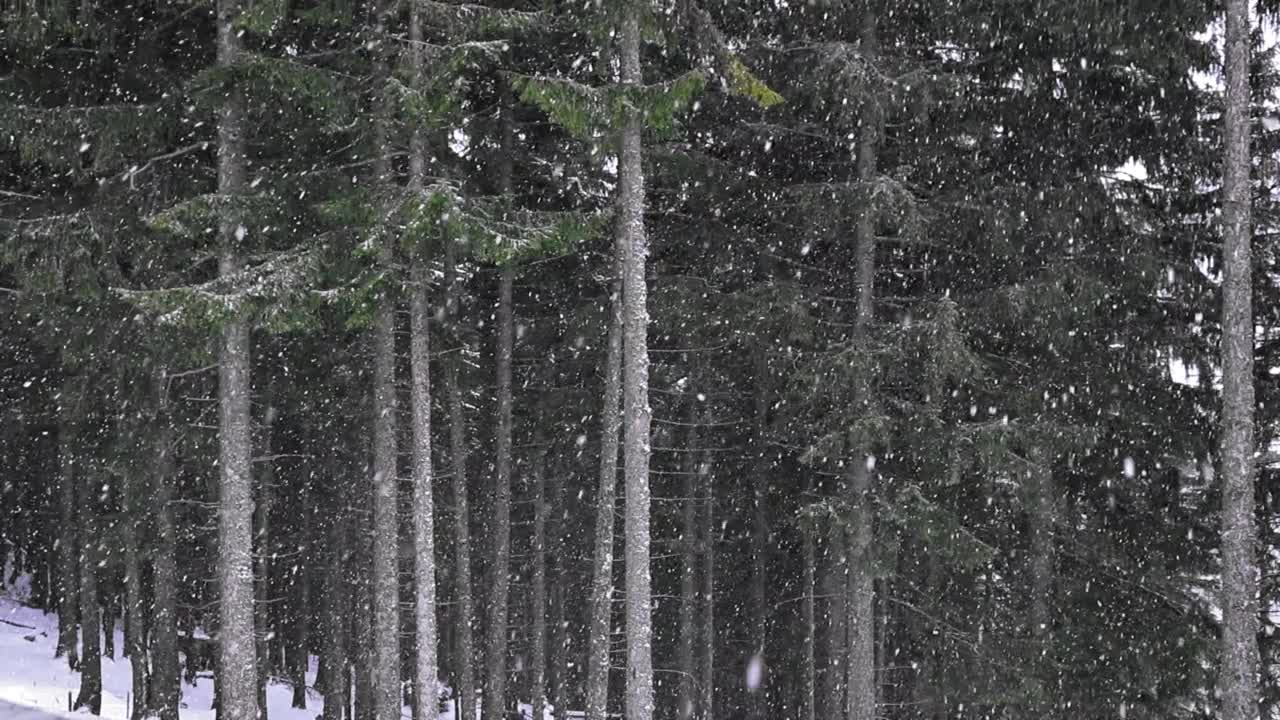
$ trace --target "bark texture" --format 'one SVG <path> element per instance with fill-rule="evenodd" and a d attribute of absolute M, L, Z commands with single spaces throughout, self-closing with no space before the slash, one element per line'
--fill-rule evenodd
<path fill-rule="evenodd" d="M 97 574 L 101 553 L 98 536 L 99 520 L 97 507 L 99 500 L 99 480 L 93 471 L 82 467 L 78 473 L 81 499 L 79 513 L 81 529 L 79 607 L 81 622 L 82 648 L 80 687 L 73 709 L 83 708 L 94 715 L 100 715 L 102 700 L 101 617 Z"/>
<path fill-rule="evenodd" d="M 254 634 L 254 595 L 252 553 L 253 511 L 250 422 L 250 326 L 241 311 L 223 325 L 219 354 L 219 466 L 220 474 L 218 519 L 219 657 L 220 720 L 257 720 L 258 712 Z M 244 130 L 244 100 L 241 90 L 233 86 L 226 91 L 218 113 L 218 147 L 217 156 L 218 194 L 224 198 L 242 196 L 246 186 L 246 164 Z M 238 247 L 246 232 L 234 203 L 226 203 L 219 219 L 220 275 L 232 275 L 241 269 L 242 261 Z M 217 60 L 219 67 L 232 67 L 240 60 L 240 34 L 235 22 L 240 10 L 238 0 L 217 0 Z"/>
<path fill-rule="evenodd" d="M 419 718 L 434 718 L 437 705 L 437 648 L 434 513 L 431 425 L 431 392 L 429 344 L 429 306 L 426 268 L 419 262 L 414 268 L 411 291 L 411 344 L 414 460 L 413 516 L 414 546 L 415 618 L 416 638 L 414 676 L 414 695 Z"/>
<path fill-rule="evenodd" d="M 545 447 L 538 447 L 534 463 L 534 499 L 533 568 L 530 617 L 531 628 L 530 655 L 532 718 L 543 718 L 545 713 L 547 678 L 546 668 L 547 634 L 546 612 L 547 604 L 547 580 L 546 565 L 547 523 L 548 507 L 546 499 L 545 462 Z M 541 446 L 545 445 L 545 439 L 539 431 L 536 443 Z"/>
<path fill-rule="evenodd" d="M 625 438 L 624 451 L 625 512 L 624 517 L 627 660 L 625 708 L 627 720 L 651 720 L 654 712 L 651 611 L 650 526 L 650 493 L 649 478 L 651 410 L 648 399 L 649 382 L 647 284 L 645 275 L 648 246 L 644 221 L 645 185 L 642 162 L 642 120 L 635 109 L 629 109 L 625 116 L 618 167 L 619 189 L 618 225 L 626 246 L 623 276 L 624 326 L 623 394 Z M 621 83 L 629 87 L 643 84 L 640 60 L 640 25 L 638 8 L 629 4 L 621 22 L 619 37 Z"/>
<path fill-rule="evenodd" d="M 1226 0 L 1225 53 L 1226 86 L 1224 122 L 1225 149 L 1223 195 L 1223 268 L 1222 367 L 1223 401 L 1220 432 L 1222 475 L 1221 541 L 1223 614 L 1218 689 L 1223 720 L 1250 720 L 1258 714 L 1259 687 L 1257 674 L 1259 665 L 1257 600 L 1258 584 L 1254 511 L 1254 397 L 1253 374 L 1254 334 L 1251 291 L 1251 221 L 1249 87 L 1250 43 L 1249 1 Z"/>
<path fill-rule="evenodd" d="M 76 475 L 75 438 L 77 421 L 72 414 L 78 412 L 79 384 L 75 379 L 66 379 L 62 387 L 59 414 L 59 457 L 60 467 L 58 491 L 59 502 L 58 559 L 59 634 L 55 656 L 66 655 L 70 670 L 76 670 L 79 665 L 77 627 L 79 613 L 78 602 L 79 572 L 78 559 L 80 552 L 77 533 L 76 510 Z"/>
<path fill-rule="evenodd" d="M 167 371 L 160 366 L 153 377 L 153 393 L 156 404 L 155 452 L 156 460 L 154 481 L 156 537 L 156 553 L 153 560 L 153 580 L 154 612 L 152 631 L 152 654 L 151 705 L 161 720 L 177 720 L 180 696 L 179 662 L 177 628 L 177 592 L 176 531 L 172 497 L 176 474 L 173 453 L 172 421 L 169 412 Z"/>
<path fill-rule="evenodd" d="M 694 645 L 696 629 L 698 544 L 697 503 L 697 449 L 698 437 L 697 413 L 694 397 L 686 400 L 687 408 L 685 418 L 688 428 L 686 447 L 687 462 L 683 463 L 684 481 L 684 496 L 681 502 L 681 545 L 684 557 L 680 578 L 680 605 L 678 622 L 677 657 L 677 669 L 680 673 L 677 701 L 677 716 L 683 720 L 691 719 L 696 715 L 697 691 Z"/>

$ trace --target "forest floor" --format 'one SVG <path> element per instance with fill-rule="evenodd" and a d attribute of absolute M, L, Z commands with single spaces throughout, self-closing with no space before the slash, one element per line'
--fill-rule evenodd
<path fill-rule="evenodd" d="M 70 717 L 85 718 L 85 713 L 67 713 L 69 695 L 73 699 L 79 687 L 80 674 L 69 670 L 66 658 L 54 658 L 57 633 L 57 616 L 23 605 L 21 587 L 0 589 L 0 717 L 4 720 L 59 720 Z M 114 637 L 118 657 L 102 659 L 103 692 L 101 717 L 107 720 L 127 720 L 131 697 L 131 662 L 119 654 L 123 645 L 123 634 L 118 628 Z M 291 708 L 291 687 L 284 683 L 272 683 L 268 688 L 268 719 L 273 720 L 313 720 L 321 713 L 324 697 L 312 690 L 308 691 L 308 709 Z M 214 720 L 216 714 L 211 710 L 212 682 L 208 676 L 197 677 L 195 685 L 182 683 L 181 720 Z"/>

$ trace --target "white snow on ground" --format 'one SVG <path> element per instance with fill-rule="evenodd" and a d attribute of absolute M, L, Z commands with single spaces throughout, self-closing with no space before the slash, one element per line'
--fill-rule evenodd
<path fill-rule="evenodd" d="M 79 674 L 69 671 L 65 658 L 54 658 L 57 632 L 57 617 L 23 605 L 9 593 L 0 593 L 0 718 L 7 720 L 44 720 L 74 717 L 84 720 L 86 713 L 67 713 L 68 693 L 74 698 L 79 686 Z M 102 718 L 109 720 L 128 720 L 127 702 L 131 701 L 131 663 L 118 654 L 124 646 L 122 632 L 117 631 L 115 643 L 118 656 L 114 659 L 104 657 L 102 662 L 103 678 Z M 323 707 L 323 697 L 313 691 L 308 691 L 308 708 L 304 710 L 291 708 L 291 688 L 286 684 L 274 683 L 268 687 L 268 717 L 272 720 L 314 720 Z M 197 685 L 182 684 L 182 720 L 215 720 L 211 707 L 213 682 L 205 675 L 197 679 Z"/>
<path fill-rule="evenodd" d="M 79 687 L 79 673 L 70 671 L 65 658 L 54 658 L 57 634 L 57 616 L 26 606 L 23 602 L 29 595 L 29 583 L 23 584 L 21 580 L 15 587 L 0 588 L 0 720 L 85 720 L 89 715 L 83 711 L 68 713 L 68 692 L 73 701 Z M 115 642 L 118 657 L 102 659 L 103 689 L 101 717 L 105 720 L 128 720 L 128 705 L 131 701 L 131 663 L 118 652 L 124 647 L 123 632 L 117 630 Z M 291 708 L 292 689 L 287 683 L 271 683 L 267 691 L 268 717 L 272 720 L 313 720 L 322 713 L 323 695 L 308 689 L 307 709 Z M 211 709 L 213 683 L 206 673 L 193 685 L 182 683 L 181 720 L 215 720 L 215 714 Z M 454 720 L 454 710 L 452 706 L 440 715 L 440 720 Z M 521 714 L 528 719 L 532 714 L 531 705 L 521 703 Z M 313 657 L 307 681 L 314 683 L 316 663 Z M 565 714 L 569 720 L 584 717 L 582 712 L 570 711 Z M 555 720 L 549 707 L 544 720 Z M 402 714 L 406 719 L 412 715 L 407 705 Z"/>

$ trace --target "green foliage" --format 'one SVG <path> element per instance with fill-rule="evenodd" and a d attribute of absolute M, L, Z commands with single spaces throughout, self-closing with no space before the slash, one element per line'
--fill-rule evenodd
<path fill-rule="evenodd" d="M 513 35 L 547 27 L 551 22 L 551 17 L 545 13 L 496 8 L 484 4 L 461 2 L 457 3 L 434 0 L 410 0 L 418 5 L 427 23 L 437 28 L 449 38 L 465 40 L 473 40 L 496 37 L 505 39 Z"/>
<path fill-rule="evenodd" d="M 621 129 L 629 110 L 638 112 L 645 127 L 662 135 L 669 134 L 676 128 L 678 115 L 689 109 L 705 88 L 706 79 L 702 71 L 692 71 L 665 83 L 640 86 L 613 85 L 603 88 L 595 88 L 571 80 L 513 74 L 512 82 L 522 101 L 535 105 L 548 114 L 555 122 L 579 139 L 591 139 Z"/>
<path fill-rule="evenodd" d="M 769 108 L 784 102 L 784 98 L 756 76 L 735 56 L 729 62 L 727 67 L 728 85 L 731 92 L 751 100 L 762 108 Z"/>
<path fill-rule="evenodd" d="M 172 109 L 150 105 L 113 105 L 45 108 L 0 103 L 0 126 L 7 130 L 0 137 L 0 148 L 7 146 L 16 152 L 24 163 L 42 165 L 56 171 L 99 175 L 116 172 L 134 160 L 148 156 L 163 147 L 173 122 L 167 111 Z"/>
<path fill-rule="evenodd" d="M 272 35 L 288 17 L 289 7 L 289 0 L 251 0 L 235 19 L 234 23 L 237 28 L 261 35 Z"/>
<path fill-rule="evenodd" d="M 304 111 L 312 118 L 323 118 L 328 122 L 321 128 L 333 130 L 353 116 L 355 109 L 351 102 L 353 95 L 346 76 L 290 59 L 245 52 L 239 56 L 239 62 L 233 66 L 213 66 L 198 74 L 192 84 L 191 93 L 209 111 L 218 108 L 232 87 L 240 89 L 249 101 L 249 107 L 285 108 Z"/>

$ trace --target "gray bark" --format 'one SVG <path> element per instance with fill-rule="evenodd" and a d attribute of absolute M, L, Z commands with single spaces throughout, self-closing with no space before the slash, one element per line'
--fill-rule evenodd
<path fill-rule="evenodd" d="M 269 613 L 270 603 L 272 541 L 271 516 L 274 498 L 274 463 L 272 457 L 272 435 L 275 416 L 273 387 L 270 380 L 260 400 L 263 406 L 258 453 L 264 460 L 260 463 L 255 511 L 255 633 L 257 660 L 257 683 L 259 718 L 267 718 L 266 689 L 271 669 L 271 639 L 273 632 Z"/>
<path fill-rule="evenodd" d="M 687 399 L 686 421 L 689 427 L 685 453 L 688 461 L 684 463 L 684 497 L 681 503 L 681 543 L 684 556 L 680 579 L 680 593 L 679 627 L 677 645 L 677 668 L 680 673 L 676 715 L 683 720 L 687 720 L 696 716 L 697 690 L 694 648 L 697 601 L 697 555 L 698 547 L 697 500 L 698 486 L 696 469 L 698 434 L 697 413 L 694 397 Z"/>
<path fill-rule="evenodd" d="M 78 604 L 79 571 L 78 564 L 79 551 L 76 516 L 76 478 L 75 439 L 77 420 L 71 415 L 78 412 L 80 381 L 76 378 L 67 378 L 62 385 L 59 413 L 59 517 L 58 562 L 59 631 L 55 657 L 65 654 L 71 671 L 79 667 L 77 627 L 79 611 Z"/>
<path fill-rule="evenodd" d="M 699 682 L 701 691 L 701 699 L 699 703 L 700 720 L 715 720 L 715 649 L 716 641 L 715 614 L 715 546 L 717 533 L 716 522 L 714 479 L 708 454 L 703 460 L 698 471 L 703 483 L 702 501 L 703 513 L 701 532 L 703 557 L 702 580 L 702 651 Z"/>
<path fill-rule="evenodd" d="M 1223 194 L 1223 257 L 1222 363 L 1223 403 L 1220 432 L 1222 470 L 1221 550 L 1223 615 L 1218 689 L 1223 720 L 1252 720 L 1258 713 L 1258 571 L 1255 553 L 1257 539 L 1254 518 L 1254 398 L 1253 375 L 1254 334 L 1251 291 L 1251 219 L 1249 89 L 1250 41 L 1249 1 L 1227 0 L 1224 49 L 1226 84 L 1224 123 L 1225 148 Z"/>
<path fill-rule="evenodd" d="M 240 311 L 223 325 L 219 353 L 219 392 L 220 426 L 219 438 L 218 585 L 220 594 L 219 625 L 219 687 L 221 691 L 220 720 L 256 720 L 258 713 L 254 635 L 252 543 L 253 498 L 252 494 L 250 420 L 250 329 L 248 319 Z M 240 196 L 245 188 L 244 98 L 238 87 L 228 88 L 218 112 L 218 143 L 217 158 L 218 194 L 224 198 Z M 239 11 L 239 0 L 217 0 L 217 62 L 220 67 L 232 67 L 238 62 L 240 51 L 239 29 L 234 24 Z M 244 233 L 237 206 L 227 202 L 219 220 L 220 255 L 219 266 L 220 275 L 235 274 L 243 265 L 237 245 Z"/>
<path fill-rule="evenodd" d="M 414 692 L 417 718 L 434 718 L 437 713 L 437 643 L 433 481 L 431 430 L 431 404 L 429 340 L 429 315 L 427 271 L 419 259 L 414 267 L 411 291 L 411 347 L 414 438 L 414 477 L 413 506 L 416 651 L 415 656 Z"/>
<path fill-rule="evenodd" d="M 801 653 L 801 685 L 800 720 L 816 720 L 816 680 L 817 676 L 815 656 L 816 629 L 814 592 L 815 588 L 816 560 L 814 530 L 811 524 L 806 524 L 801 528 L 802 536 L 802 596 L 801 617 L 803 628 L 803 635 Z M 811 477 L 806 477 L 806 490 L 811 492 L 813 483 Z"/>
<path fill-rule="evenodd" d="M 605 357 L 599 473 L 596 510 L 587 658 L 586 720 L 604 720 L 607 712 L 610 662 L 616 505 L 621 402 L 623 307 L 621 276 L 625 251 L 624 237 L 620 232 L 616 238 L 613 277 L 611 288 L 611 314 L 608 325 Z"/>
<path fill-rule="evenodd" d="M 548 549 L 550 561 L 551 606 L 550 613 L 550 657 L 549 662 L 550 702 L 556 718 L 564 718 L 568 707 L 568 658 L 570 633 L 566 625 L 565 591 L 568 578 L 566 567 L 569 563 L 565 556 L 565 522 L 568 518 L 564 492 L 566 467 L 559 463 L 549 477 L 549 538 Z"/>
<path fill-rule="evenodd" d="M 768 619 L 767 592 L 767 558 L 769 538 L 768 517 L 768 469 L 766 452 L 767 444 L 767 415 L 769 403 L 767 385 L 768 371 L 767 358 L 763 351 L 758 351 L 755 364 L 755 460 L 752 472 L 753 514 L 751 537 L 752 577 L 751 583 L 752 623 L 752 651 L 758 656 L 762 674 L 759 688 L 748 688 L 749 716 L 754 720 L 762 720 L 765 714 L 767 699 L 767 681 L 764 667 Z"/>
<path fill-rule="evenodd" d="M 347 648 L 347 626 L 350 607 L 348 584 L 343 575 L 345 550 L 348 546 L 346 527 L 348 519 L 340 507 L 332 518 L 328 536 L 328 548 L 326 574 L 325 629 L 323 641 L 326 674 L 324 687 L 325 699 L 322 716 L 323 720 L 345 720 L 349 717 L 351 668 Z"/>
<path fill-rule="evenodd" d="M 158 367 L 153 376 L 153 392 L 156 408 L 154 441 L 156 462 L 153 486 L 157 545 L 153 562 L 154 615 L 152 619 L 152 651 L 151 706 L 161 720 L 177 720 L 180 695 L 178 643 L 176 621 L 177 566 L 176 559 L 176 533 L 174 513 L 171 503 L 175 471 L 172 451 L 173 435 L 168 399 L 168 376 L 166 368 Z"/>
<path fill-rule="evenodd" d="M 430 322 L 428 275 L 421 249 L 414 253 L 410 293 L 411 335 L 410 339 L 414 474 L 412 523 L 414 535 L 415 645 L 413 690 L 415 716 L 424 720 L 438 716 L 438 680 L 433 481 L 431 421 Z M 413 131 L 409 162 L 411 189 L 421 190 L 425 181 L 426 144 L 423 130 L 417 126 Z M 420 86 L 423 64 L 420 7 L 415 2 L 410 9 L 410 62 L 415 86 Z"/>
<path fill-rule="evenodd" d="M 1031 637 L 1040 642 L 1047 642 L 1051 625 L 1051 605 L 1054 575 L 1054 546 L 1055 524 L 1053 479 L 1049 459 L 1043 451 L 1033 450 L 1029 458 L 1030 466 L 1027 493 L 1027 505 L 1030 553 L 1028 570 L 1032 588 L 1031 592 L 1029 620 L 1031 625 Z"/>
<path fill-rule="evenodd" d="M 450 411 L 450 450 L 452 469 L 452 487 L 454 498 L 455 576 L 457 651 L 457 681 L 458 717 L 470 719 L 475 716 L 472 707 L 475 700 L 474 662 L 475 658 L 473 634 L 474 611 L 471 581 L 470 518 L 467 478 L 466 416 L 459 385 L 458 370 L 460 364 L 459 353 L 450 353 L 445 363 L 445 382 Z M 445 274 L 447 284 L 446 311 L 452 325 L 456 326 L 459 292 L 453 243 L 446 245 Z"/>
<path fill-rule="evenodd" d="M 80 688 L 73 709 L 86 708 L 92 715 L 101 715 L 102 683 L 100 610 L 97 573 L 100 555 L 98 532 L 98 478 L 93 470 L 82 467 L 78 474 L 81 498 L 79 515 L 81 543 L 79 563 L 80 571 L 79 606 L 81 622 L 82 650 Z"/>
<path fill-rule="evenodd" d="M 534 496 L 533 573 L 531 595 L 531 639 L 530 644 L 531 668 L 531 690 L 530 695 L 533 719 L 540 719 L 544 717 L 546 701 L 546 672 L 547 630 L 546 617 L 547 595 L 546 552 L 547 535 L 546 531 L 548 508 L 546 497 L 545 462 L 546 447 L 538 447 L 534 463 Z M 542 445 L 546 442 L 539 431 L 536 444 Z"/>
<path fill-rule="evenodd" d="M 826 606 L 826 661 L 822 676 L 823 717 L 840 718 L 844 715 L 844 701 L 846 694 L 847 632 L 846 596 L 848 559 L 845 550 L 844 528 L 841 523 L 833 522 L 827 533 L 823 579 L 823 595 L 828 598 Z"/>
<path fill-rule="evenodd" d="M 483 718 L 502 718 L 506 692 L 506 661 L 508 634 L 508 605 L 510 558 L 510 546 L 512 411 L 511 371 L 514 336 L 512 300 L 514 268 L 507 266 L 501 269 L 499 297 L 497 365 L 498 399 L 496 475 L 492 524 L 493 544 L 486 650 L 486 675 Z"/>
<path fill-rule="evenodd" d="M 132 720 L 140 720 L 148 715 L 148 682 L 151 674 L 144 642 L 146 631 L 144 600 L 140 569 L 140 530 L 144 513 L 141 503 L 141 498 L 144 487 L 140 487 L 140 479 L 134 476 L 132 472 L 126 472 L 123 477 L 124 483 L 125 514 L 122 531 L 124 543 L 124 609 L 128 622 L 128 630 L 125 634 L 125 652 L 130 660 L 133 704 L 131 716 Z"/>
<path fill-rule="evenodd" d="M 648 400 L 649 368 L 647 337 L 648 318 L 646 277 L 647 239 L 644 222 L 645 188 L 642 161 L 642 124 L 637 110 L 629 109 L 625 116 L 618 167 L 618 226 L 627 249 L 623 270 L 624 332 L 623 384 L 624 392 L 624 470 L 625 504 L 624 525 L 627 664 L 625 709 L 628 720 L 651 720 L 654 710 L 654 695 L 652 659 L 649 474 L 651 411 Z M 642 85 L 639 10 L 629 4 L 621 21 L 619 37 L 620 80 L 625 87 Z"/>
<path fill-rule="evenodd" d="M 305 484 L 299 489 L 302 514 L 299 531 L 298 550 L 301 556 L 295 576 L 295 594 L 293 602 L 293 637 L 290 669 L 292 690 L 291 707 L 298 709 L 306 709 L 306 673 L 308 669 L 310 656 L 309 641 L 310 597 L 311 593 L 309 569 L 311 565 L 311 530 L 313 509 L 309 486 Z"/>
<path fill-rule="evenodd" d="M 509 264 L 501 268 L 499 294 L 496 360 L 497 386 L 496 470 L 492 524 L 493 545 L 486 650 L 486 677 L 483 708 L 484 720 L 496 720 L 502 717 L 506 693 L 510 551 L 511 478 L 512 464 L 512 395 L 511 380 L 514 333 L 512 290 L 515 268 Z M 501 104 L 501 160 L 499 164 L 499 191 L 508 196 L 512 189 L 513 120 L 509 94 L 504 88 Z"/>
<path fill-rule="evenodd" d="M 848 597 L 846 611 L 848 618 L 848 652 L 846 708 L 848 720 L 873 720 L 876 716 L 876 691 L 874 586 L 871 549 L 874 517 L 872 511 L 874 474 L 867 461 L 868 448 L 856 447 L 849 460 L 846 483 L 850 511 L 848 549 Z M 857 179 L 867 195 L 855 226 L 856 273 L 858 296 L 853 332 L 855 344 L 861 344 L 873 314 L 873 305 L 876 243 L 874 210 L 869 197 L 871 184 L 877 172 L 877 146 L 880 120 L 872 108 L 861 124 L 856 159 Z M 860 40 L 864 57 L 875 58 L 877 17 L 871 12 L 864 13 Z"/>

